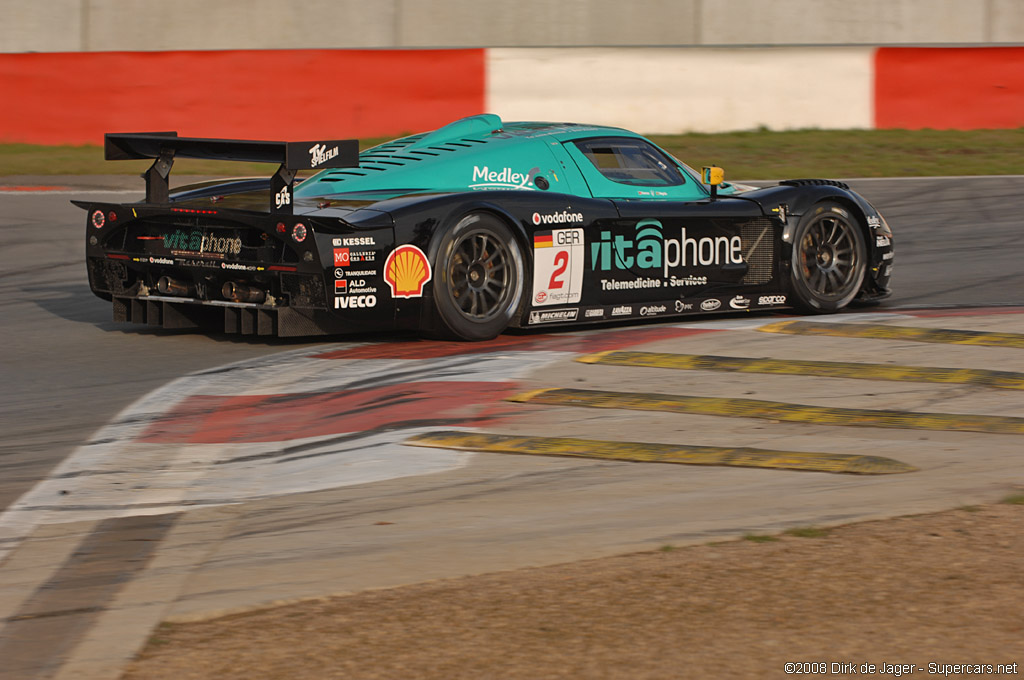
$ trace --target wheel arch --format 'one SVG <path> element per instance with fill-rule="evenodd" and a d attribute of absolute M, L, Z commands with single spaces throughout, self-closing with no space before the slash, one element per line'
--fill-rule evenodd
<path fill-rule="evenodd" d="M 789 235 L 796 227 L 800 219 L 806 214 L 813 211 L 820 204 L 830 202 L 837 203 L 846 209 L 855 217 L 861 233 L 867 246 L 870 232 L 867 222 L 866 210 L 855 198 L 848 193 L 843 191 L 822 193 L 801 204 L 799 212 L 792 213 L 783 234 L 784 255 L 788 258 L 792 247 L 792 240 Z"/>
<path fill-rule="evenodd" d="M 480 202 L 461 205 L 447 213 L 443 219 L 439 221 L 437 228 L 432 233 L 426 254 L 432 263 L 436 261 L 437 253 L 447 229 L 457 224 L 467 216 L 473 213 L 486 213 L 502 221 L 512 232 L 525 256 L 529 241 L 529 237 L 522 223 L 514 217 L 511 213 L 497 205 L 487 202 Z"/>

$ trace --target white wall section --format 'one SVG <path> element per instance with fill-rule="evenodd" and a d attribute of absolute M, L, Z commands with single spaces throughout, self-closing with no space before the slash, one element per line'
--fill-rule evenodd
<path fill-rule="evenodd" d="M 757 48 L 735 49 L 699 48 L 557 48 L 543 49 L 513 48 L 488 50 L 487 108 L 507 120 L 535 119 L 540 111 L 547 120 L 576 121 L 619 126 L 640 131 L 666 133 L 731 131 L 764 127 L 775 130 L 809 128 L 872 128 L 872 50 L 868 48 L 820 48 Z"/>

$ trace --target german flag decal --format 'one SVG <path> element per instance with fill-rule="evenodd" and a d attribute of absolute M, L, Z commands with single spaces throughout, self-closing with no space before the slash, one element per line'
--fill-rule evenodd
<path fill-rule="evenodd" d="M 553 238 L 551 230 L 544 232 L 539 232 L 534 235 L 534 248 L 548 248 L 553 247 Z"/>

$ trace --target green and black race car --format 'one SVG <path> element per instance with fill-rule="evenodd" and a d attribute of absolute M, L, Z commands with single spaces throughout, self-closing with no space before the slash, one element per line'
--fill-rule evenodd
<path fill-rule="evenodd" d="M 127 204 L 75 202 L 87 210 L 87 267 L 92 291 L 113 303 L 115 320 L 177 328 L 202 327 L 226 332 L 294 336 L 401 328 L 469 340 L 490 339 L 509 327 L 572 325 L 628 319 L 793 308 L 808 312 L 833 312 L 855 301 L 874 301 L 888 296 L 893 254 L 892 233 L 882 216 L 863 198 L 839 181 L 815 179 L 788 180 L 767 188 L 729 185 L 716 167 L 698 173 L 640 135 L 618 128 L 563 123 L 509 122 L 488 114 L 465 118 L 429 133 L 413 135 L 358 152 L 357 141 L 275 142 L 182 138 L 172 133 L 106 135 L 107 159 L 155 158 L 146 176 L 146 200 Z M 272 178 L 216 181 L 170 189 L 168 178 L 175 156 L 280 163 Z M 297 182 L 295 172 L 313 169 L 316 174 Z"/>

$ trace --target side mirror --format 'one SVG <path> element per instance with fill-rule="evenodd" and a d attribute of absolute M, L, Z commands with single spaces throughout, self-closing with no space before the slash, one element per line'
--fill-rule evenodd
<path fill-rule="evenodd" d="M 712 166 L 708 167 L 703 167 L 701 171 L 701 182 L 710 186 L 710 200 L 714 201 L 717 197 L 717 187 L 724 182 L 724 171 L 721 167 Z"/>
<path fill-rule="evenodd" d="M 724 181 L 724 171 L 721 167 L 712 166 L 710 167 L 703 167 L 701 173 L 702 181 L 703 183 L 714 187 L 723 183 Z"/>

